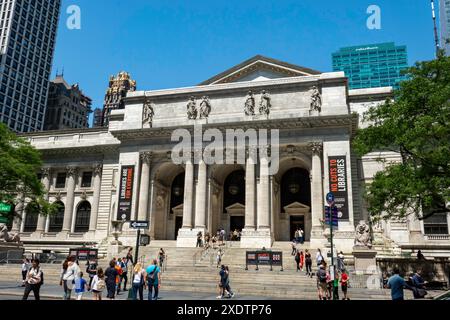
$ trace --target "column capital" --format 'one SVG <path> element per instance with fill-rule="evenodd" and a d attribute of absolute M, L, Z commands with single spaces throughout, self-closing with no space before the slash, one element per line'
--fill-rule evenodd
<path fill-rule="evenodd" d="M 141 161 L 146 163 L 149 164 L 151 163 L 153 157 L 153 153 L 151 152 L 142 152 L 141 154 L 140 152 L 140 157 Z"/>
<path fill-rule="evenodd" d="M 75 177 L 78 173 L 78 168 L 76 167 L 66 167 L 66 171 L 68 176 L 71 177 L 69 176 Z"/>
<path fill-rule="evenodd" d="M 264 158 L 271 157 L 271 146 L 272 145 L 269 144 L 265 145 L 259 146 L 259 152 L 260 158 Z"/>
<path fill-rule="evenodd" d="M 308 146 L 311 150 L 313 154 L 321 154 L 323 150 L 323 142 L 317 141 L 313 142 L 310 142 L 308 145 Z"/>
<path fill-rule="evenodd" d="M 42 178 L 49 177 L 51 170 L 51 168 L 49 167 L 43 167 L 45 168 L 41 168 L 41 170 Z"/>
<path fill-rule="evenodd" d="M 93 167 L 94 173 L 94 175 L 97 176 L 102 174 L 103 166 L 102 164 L 97 164 Z"/>

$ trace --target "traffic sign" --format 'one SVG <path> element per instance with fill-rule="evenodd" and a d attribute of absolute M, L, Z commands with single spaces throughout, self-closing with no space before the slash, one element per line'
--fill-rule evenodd
<path fill-rule="evenodd" d="M 330 192 L 330 193 L 327 194 L 326 199 L 328 204 L 330 205 L 334 204 L 335 200 L 334 194 Z"/>
<path fill-rule="evenodd" d="M 135 229 L 149 229 L 149 221 L 130 221 L 130 226 Z"/>
<path fill-rule="evenodd" d="M 150 244 L 150 236 L 148 235 L 142 234 L 144 235 L 140 235 L 140 245 L 142 246 L 146 246 Z"/>
<path fill-rule="evenodd" d="M 331 212 L 332 227 L 338 227 L 338 222 L 339 218 L 338 215 L 338 211 L 337 207 L 333 206 L 333 207 L 326 206 L 325 209 L 325 222 L 328 226 L 330 223 L 330 210 Z"/>
<path fill-rule="evenodd" d="M 7 213 L 11 212 L 12 206 L 8 204 L 4 203 L 0 203 L 0 213 Z"/>

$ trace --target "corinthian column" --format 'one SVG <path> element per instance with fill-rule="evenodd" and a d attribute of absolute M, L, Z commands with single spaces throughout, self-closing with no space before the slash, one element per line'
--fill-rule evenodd
<path fill-rule="evenodd" d="M 258 230 L 266 229 L 270 229 L 270 203 L 269 196 L 270 198 L 269 187 L 270 180 L 269 173 L 269 163 L 267 155 L 262 154 L 260 149 L 260 181 L 258 189 L 258 205 L 257 222 Z"/>
<path fill-rule="evenodd" d="M 41 170 L 42 176 L 42 183 L 44 186 L 45 193 L 44 197 L 44 200 L 48 201 L 49 197 L 48 194 L 50 187 L 50 168 L 44 168 Z M 45 230 L 45 226 L 47 217 L 39 214 L 37 224 L 36 233 L 43 233 Z"/>
<path fill-rule="evenodd" d="M 143 152 L 140 156 L 142 163 L 141 178 L 139 196 L 138 220 L 143 221 L 147 220 L 148 210 L 149 191 L 150 173 L 150 165 L 152 158 L 152 152 Z"/>
<path fill-rule="evenodd" d="M 321 227 L 320 220 L 323 216 L 324 205 L 323 198 L 323 191 L 322 168 L 322 160 L 321 156 L 323 147 L 321 142 L 314 142 L 309 144 L 312 151 L 312 168 L 311 172 L 312 178 L 311 184 L 312 212 L 312 227 Z"/>
<path fill-rule="evenodd" d="M 187 160 L 185 166 L 185 182 L 184 193 L 183 216 L 183 228 L 187 229 L 191 229 L 193 226 L 192 220 L 193 206 L 193 196 L 194 170 L 194 166 L 193 162 L 191 157 L 191 159 Z"/>
<path fill-rule="evenodd" d="M 202 157 L 201 157 L 199 162 L 198 169 L 198 181 L 196 191 L 195 219 L 195 228 L 206 228 L 206 206 L 207 198 L 206 200 L 207 182 L 207 167 Z"/>
<path fill-rule="evenodd" d="M 67 186 L 67 192 L 65 208 L 64 215 L 63 227 L 62 232 L 67 232 L 67 233 L 71 232 L 72 226 L 73 213 L 74 205 L 74 195 L 76 183 L 77 172 L 77 168 L 71 167 L 67 167 L 67 177 L 68 181 Z"/>
<path fill-rule="evenodd" d="M 101 182 L 102 170 L 103 168 L 101 164 L 99 164 L 94 167 L 94 179 L 93 188 L 94 186 L 93 200 L 90 220 L 89 231 L 94 233 L 97 228 L 97 224 L 98 214 L 100 195 L 101 189 Z"/>
<path fill-rule="evenodd" d="M 256 179 L 255 174 L 256 152 L 256 148 L 250 148 L 247 150 L 246 173 L 245 181 L 246 185 L 246 191 L 245 214 L 245 230 L 255 230 L 255 223 L 256 219 L 255 212 L 255 199 Z"/>

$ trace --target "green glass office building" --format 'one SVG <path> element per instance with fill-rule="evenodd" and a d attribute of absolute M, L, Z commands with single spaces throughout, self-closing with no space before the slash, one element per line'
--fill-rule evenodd
<path fill-rule="evenodd" d="M 406 46 L 396 46 L 395 43 L 383 43 L 381 44 L 375 44 L 349 47 L 341 48 L 339 51 L 332 54 L 333 71 L 344 71 L 349 80 L 349 85 L 350 89 L 355 89 L 391 86 L 395 88 L 399 88 L 399 83 L 407 78 L 401 71 L 408 68 L 408 63 L 407 50 Z"/>

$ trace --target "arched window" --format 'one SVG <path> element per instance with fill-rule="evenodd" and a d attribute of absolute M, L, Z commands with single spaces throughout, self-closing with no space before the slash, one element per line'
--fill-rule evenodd
<path fill-rule="evenodd" d="M 25 218 L 24 229 L 23 231 L 28 233 L 35 232 L 37 228 L 38 217 L 40 212 L 40 208 L 39 205 L 35 202 L 31 202 L 26 206 L 25 211 Z"/>
<path fill-rule="evenodd" d="M 311 207 L 311 191 L 310 180 L 308 171 L 302 168 L 292 168 L 283 175 L 281 182 L 281 203 L 280 212 L 284 212 L 284 207 L 293 203 L 294 202 L 298 202 Z"/>
<path fill-rule="evenodd" d="M 245 205 L 245 170 L 237 170 L 228 175 L 224 183 L 224 190 L 223 207 L 224 209 L 234 204 L 239 203 Z"/>
<path fill-rule="evenodd" d="M 87 201 L 82 201 L 78 206 L 75 223 L 75 233 L 84 233 L 89 231 L 90 220 L 91 212 L 91 204 Z"/>
<path fill-rule="evenodd" d="M 183 203 L 184 199 L 184 190 L 185 176 L 185 172 L 181 173 L 173 180 L 171 188 L 170 214 L 171 213 L 172 214 L 173 213 L 172 209 L 177 206 Z"/>
<path fill-rule="evenodd" d="M 58 209 L 57 213 L 50 216 L 49 228 L 49 232 L 61 232 L 63 227 L 65 204 L 59 201 L 55 203 L 58 205 Z"/>

